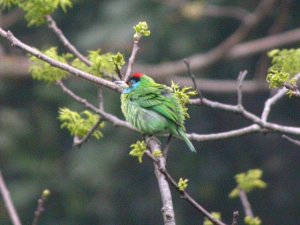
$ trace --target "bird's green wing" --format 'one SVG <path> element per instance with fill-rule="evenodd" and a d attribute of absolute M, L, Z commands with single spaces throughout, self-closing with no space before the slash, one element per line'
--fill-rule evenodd
<path fill-rule="evenodd" d="M 183 121 L 182 110 L 177 98 L 172 93 L 171 89 L 163 85 L 160 85 L 156 84 L 158 85 L 147 87 L 143 87 L 143 89 L 137 92 L 138 91 L 136 91 L 134 96 L 132 96 L 140 107 L 146 108 L 156 112 L 161 115 L 170 120 L 179 126 L 183 124 Z"/>

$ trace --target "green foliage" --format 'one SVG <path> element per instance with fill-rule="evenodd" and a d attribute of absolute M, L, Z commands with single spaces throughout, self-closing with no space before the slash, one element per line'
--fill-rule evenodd
<path fill-rule="evenodd" d="M 11 7 L 12 6 L 17 4 L 18 0 L 0 0 L 0 8 L 4 9 L 7 8 Z"/>
<path fill-rule="evenodd" d="M 197 93 L 198 92 L 190 90 L 193 88 L 189 87 L 185 87 L 181 89 L 180 89 L 179 85 L 175 83 L 172 80 L 171 87 L 173 92 L 177 97 L 178 98 L 181 105 L 183 109 L 183 112 L 184 118 L 189 118 L 188 109 L 186 106 L 187 102 L 188 104 L 189 102 L 190 97 L 197 95 Z"/>
<path fill-rule="evenodd" d="M 43 24 L 47 21 L 46 20 L 45 16 L 52 14 L 58 7 L 62 8 L 63 11 L 66 11 L 67 7 L 72 7 L 72 3 L 71 0 L 21 0 L 17 2 L 19 3 L 18 4 L 25 12 L 25 17 L 28 23 L 28 26 L 34 26 L 32 25 L 38 26 Z"/>
<path fill-rule="evenodd" d="M 71 135 L 76 137 L 83 138 L 95 125 L 99 120 L 99 115 L 95 114 L 92 113 L 87 110 L 84 111 L 80 113 L 71 110 L 67 108 L 60 108 L 59 111 L 59 117 L 58 117 L 62 124 L 61 123 L 61 128 L 65 128 L 69 131 Z M 100 123 L 97 129 L 93 132 L 92 136 L 98 139 L 104 136 L 100 130 L 100 129 L 104 127 L 104 122 Z"/>
<path fill-rule="evenodd" d="M 135 31 L 134 38 L 135 39 L 139 39 L 143 36 L 147 37 L 148 35 L 149 37 L 151 33 L 148 26 L 147 22 L 143 21 L 144 22 L 139 22 L 138 24 L 133 27 Z"/>
<path fill-rule="evenodd" d="M 246 216 L 244 219 L 245 224 L 250 225 L 261 225 L 262 223 L 262 222 L 259 217 L 255 217 L 253 218 L 249 216 Z"/>
<path fill-rule="evenodd" d="M 218 212 L 211 212 L 211 216 L 215 219 L 221 220 L 221 214 Z M 210 220 L 205 217 L 203 224 L 204 225 L 213 225 L 213 224 Z"/>
<path fill-rule="evenodd" d="M 230 194 L 229 195 L 230 198 L 234 198 L 239 196 L 240 189 L 246 192 L 247 193 L 255 189 L 261 189 L 266 188 L 267 185 L 261 178 L 263 174 L 262 170 L 258 169 L 250 169 L 252 170 L 248 170 L 247 173 L 241 173 L 236 175 L 235 178 L 237 184 L 238 184 L 236 188 L 232 190 Z"/>
<path fill-rule="evenodd" d="M 269 84 L 270 88 L 277 88 L 281 87 L 286 83 L 295 84 L 296 80 L 294 78 L 295 75 L 300 72 L 300 49 L 286 49 L 280 50 L 276 49 L 269 52 L 268 55 L 272 60 L 272 66 L 269 68 L 266 80 Z"/>
<path fill-rule="evenodd" d="M 50 64 L 39 59 L 34 56 L 30 56 L 30 61 L 32 62 L 32 66 L 30 67 L 29 71 L 32 75 L 33 78 L 37 80 L 41 80 L 49 83 L 53 83 L 57 81 L 62 79 L 68 75 L 68 72 L 52 66 Z M 63 63 L 67 63 L 67 60 L 73 57 L 71 54 L 66 54 L 58 55 L 56 46 L 44 51 L 44 54 L 48 56 L 53 59 L 54 59 Z"/>
<path fill-rule="evenodd" d="M 115 54 L 109 53 L 103 54 L 102 55 L 100 50 L 95 50 L 97 51 L 90 51 L 88 57 L 89 61 L 91 62 L 91 66 L 90 67 L 88 66 L 78 59 L 75 59 L 72 64 L 75 67 L 79 69 L 94 75 L 101 77 L 105 74 L 116 75 L 117 75 L 115 70 L 117 65 L 119 71 L 125 63 L 124 56 L 120 53 Z"/>
<path fill-rule="evenodd" d="M 131 152 L 130 150 L 129 155 L 133 157 L 137 157 L 140 164 L 141 162 L 142 164 L 142 159 L 144 154 L 146 150 L 146 146 L 144 141 L 137 141 L 136 143 L 132 144 L 131 143 L 130 149 L 131 147 Z"/>
<path fill-rule="evenodd" d="M 182 191 L 184 191 L 188 186 L 188 179 L 186 179 L 180 178 L 177 185 L 179 190 Z"/>

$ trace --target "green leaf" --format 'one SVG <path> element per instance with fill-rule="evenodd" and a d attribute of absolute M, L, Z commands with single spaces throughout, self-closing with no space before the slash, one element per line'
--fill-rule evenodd
<path fill-rule="evenodd" d="M 83 138 L 95 125 L 99 120 L 99 115 L 95 114 L 92 113 L 87 110 L 84 111 L 80 113 L 71 110 L 67 108 L 60 108 L 59 111 L 59 116 L 58 118 L 61 122 L 61 128 L 65 128 L 69 131 L 71 135 L 76 137 Z M 100 130 L 100 129 L 105 127 L 103 121 L 91 135 L 97 139 L 99 139 L 104 136 Z"/>
<path fill-rule="evenodd" d="M 17 4 L 18 2 L 18 0 L 0 0 L 0 8 L 4 9 L 9 8 Z"/>
<path fill-rule="evenodd" d="M 172 81 L 171 83 L 171 87 L 173 92 L 179 100 L 180 105 L 181 104 L 183 111 L 184 118 L 189 118 L 188 109 L 186 106 L 187 102 L 188 104 L 189 102 L 190 97 L 197 95 L 197 92 L 190 89 L 193 89 L 190 87 L 184 87 L 181 89 L 178 84 L 177 84 Z"/>
<path fill-rule="evenodd" d="M 28 26 L 38 26 L 44 24 L 46 21 L 46 16 L 51 14 L 60 6 L 64 12 L 66 11 L 67 7 L 72 7 L 72 3 L 71 0 L 23 0 L 18 2 L 19 7 L 23 9 L 25 13 L 25 17 L 28 23 Z"/>
<path fill-rule="evenodd" d="M 68 72 L 52 66 L 50 64 L 39 59 L 34 56 L 30 56 L 30 60 L 32 63 L 31 67 L 29 68 L 29 72 L 31 73 L 33 78 L 37 80 L 41 80 L 49 83 L 53 83 L 64 78 L 68 75 Z M 67 63 L 68 60 L 73 57 L 71 54 L 66 54 L 58 55 L 56 46 L 44 51 L 44 54 L 48 56 L 53 59 L 54 59 L 63 63 Z"/>
<path fill-rule="evenodd" d="M 125 63 L 124 58 L 122 54 L 118 52 L 117 54 L 107 53 L 103 54 L 102 55 L 100 50 L 97 50 L 93 51 L 89 51 L 88 58 L 91 63 L 91 67 L 86 65 L 78 59 L 75 59 L 72 63 L 73 66 L 84 71 L 99 77 L 101 77 L 105 74 L 109 74 L 113 76 L 117 75 L 116 70 L 115 70 L 117 65 L 119 70 L 120 70 Z"/>
<path fill-rule="evenodd" d="M 281 50 L 275 49 L 269 52 L 268 53 L 269 58 L 270 57 L 272 61 L 272 65 L 268 70 L 267 78 L 266 79 L 269 84 L 270 88 L 278 88 L 284 86 L 285 83 L 289 83 L 294 85 L 297 82 L 294 78 L 295 75 L 300 72 L 300 49 L 285 49 Z"/>
<path fill-rule="evenodd" d="M 186 179 L 180 178 L 177 184 L 178 188 L 180 191 L 184 191 L 188 186 L 188 179 Z"/>
<path fill-rule="evenodd" d="M 258 169 L 251 169 L 253 170 L 249 170 L 245 173 L 241 173 L 236 175 L 235 178 L 237 185 L 237 187 L 231 191 L 231 192 L 229 195 L 230 198 L 234 198 L 239 196 L 240 189 L 246 192 L 247 193 L 255 189 L 263 189 L 267 187 L 267 185 L 261 178 L 263 174 L 262 170 Z"/>
<path fill-rule="evenodd" d="M 132 144 L 131 143 L 130 149 L 131 147 L 131 152 L 130 150 L 129 155 L 133 157 L 137 157 L 140 164 L 141 162 L 142 164 L 142 159 L 146 150 L 146 146 L 144 141 L 137 141 L 136 143 Z"/>
<path fill-rule="evenodd" d="M 217 212 L 211 212 L 211 216 L 215 219 L 221 220 L 221 213 Z M 204 225 L 214 225 L 209 219 L 205 217 L 203 224 Z"/>
<path fill-rule="evenodd" d="M 255 218 L 248 216 L 247 215 L 244 219 L 245 224 L 250 225 L 261 225 L 262 223 L 262 222 L 259 217 L 253 217 Z"/>
<path fill-rule="evenodd" d="M 142 36 L 146 36 L 145 37 L 150 35 L 151 33 L 148 26 L 147 22 L 143 21 L 144 22 L 139 22 L 138 24 L 133 27 L 135 31 L 134 38 L 134 39 L 138 39 L 142 37 Z"/>

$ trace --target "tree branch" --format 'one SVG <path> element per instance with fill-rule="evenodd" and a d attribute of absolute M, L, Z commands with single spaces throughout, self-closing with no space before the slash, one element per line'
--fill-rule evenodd
<path fill-rule="evenodd" d="M 164 163 L 164 167 L 161 167 L 160 157 L 157 158 L 152 155 L 150 151 L 146 151 L 146 155 L 153 161 L 153 163 L 157 165 L 157 168 L 159 171 L 165 178 L 175 189 L 181 196 L 181 197 L 185 200 L 191 205 L 199 212 L 204 216 L 208 218 L 213 224 L 218 225 L 227 225 L 221 221 L 214 218 L 213 218 L 211 214 L 187 193 L 187 191 L 183 191 L 179 190 L 177 182 L 176 182 L 166 169 L 165 165 Z"/>
<path fill-rule="evenodd" d="M 235 211 L 234 210 L 233 215 L 232 225 L 238 225 L 238 220 L 239 212 L 237 211 Z"/>
<path fill-rule="evenodd" d="M 21 223 L 18 215 L 16 210 L 14 206 L 8 189 L 6 185 L 3 177 L 1 171 L 0 172 L 0 191 L 4 202 L 7 210 L 8 212 L 8 214 L 13 225 L 21 225 Z"/>
<path fill-rule="evenodd" d="M 83 105 L 87 108 L 100 115 L 104 121 L 105 120 L 109 121 L 115 126 L 119 126 L 124 127 L 128 129 L 133 131 L 137 131 L 136 128 L 135 128 L 127 122 L 120 119 L 113 115 L 108 113 L 103 110 L 99 109 L 90 103 L 85 99 L 77 95 L 65 86 L 62 81 L 58 81 L 57 83 L 60 87 L 64 93 L 65 93 L 75 100 Z"/>
<path fill-rule="evenodd" d="M 54 19 L 49 15 L 45 17 L 47 18 L 48 23 L 48 27 L 55 33 L 66 48 L 73 54 L 83 62 L 87 65 L 90 66 L 91 66 L 91 62 L 83 55 L 79 52 L 75 46 L 71 44 L 69 40 L 68 40 L 64 34 L 61 29 L 59 29 Z"/>
<path fill-rule="evenodd" d="M 166 160 L 164 156 L 160 156 L 162 157 L 159 157 L 153 161 L 155 170 L 154 168 L 155 173 L 159 186 L 160 193 L 162 201 L 162 205 L 163 205 L 161 210 L 163 215 L 164 223 L 166 225 L 176 225 L 174 209 L 172 199 L 171 191 L 168 183 L 165 176 L 161 171 L 166 169 Z M 152 153 L 157 150 L 161 150 L 161 148 L 160 144 L 155 138 L 151 137 L 146 137 L 146 142 L 149 147 L 149 148 Z M 147 154 L 151 155 L 151 152 Z"/>
<path fill-rule="evenodd" d="M 136 37 L 135 39 L 134 37 L 132 52 L 130 57 L 128 61 L 127 69 L 124 79 L 124 81 L 127 81 L 130 76 L 132 72 L 133 65 L 135 60 L 135 58 L 139 49 L 139 42 L 141 38 L 142 37 Z"/>
<path fill-rule="evenodd" d="M 211 50 L 204 54 L 199 54 L 193 55 L 187 58 L 190 62 L 191 69 L 196 70 L 203 69 L 215 63 L 221 59 L 228 55 L 228 51 L 235 45 L 244 39 L 254 27 L 256 27 L 263 18 L 269 13 L 275 2 L 275 0 L 262 0 L 252 14 L 249 14 L 243 18 L 241 25 L 237 29 L 234 33 L 217 46 Z M 143 66 L 143 68 L 138 68 L 146 73 L 151 74 L 158 76 L 174 74 L 180 74 L 184 73 L 185 69 L 182 63 L 182 59 L 174 62 L 164 63 L 151 68 L 151 72 L 149 67 Z"/>
<path fill-rule="evenodd" d="M 1 36 L 7 39 L 11 44 L 11 45 L 21 49 L 30 54 L 48 63 L 53 66 L 69 72 L 69 73 L 81 78 L 99 85 L 104 86 L 111 89 L 119 92 L 121 91 L 119 87 L 112 82 L 109 81 L 95 76 L 68 65 L 60 62 L 49 57 L 28 45 L 25 44 L 19 40 L 9 31 L 4 31 L 1 27 L 0 30 L 0 36 Z"/>
<path fill-rule="evenodd" d="M 282 135 L 282 139 L 283 138 L 287 140 L 295 145 L 300 147 L 300 141 L 292 138 L 286 135 Z"/>

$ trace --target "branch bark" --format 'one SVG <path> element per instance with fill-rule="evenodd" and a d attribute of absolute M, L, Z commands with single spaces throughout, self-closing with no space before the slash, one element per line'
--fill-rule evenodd
<path fill-rule="evenodd" d="M 171 191 L 170 188 L 169 184 L 166 179 L 165 175 L 160 171 L 166 169 L 166 158 L 163 156 L 157 158 L 157 163 L 153 162 L 154 166 L 154 170 L 158 183 L 161 197 L 162 201 L 162 209 L 161 209 L 165 225 L 176 225 L 175 215 L 174 210 Z M 148 145 L 151 152 L 152 153 L 157 150 L 161 151 L 161 147 L 159 141 L 152 137 L 147 137 L 146 140 L 147 145 Z"/>

